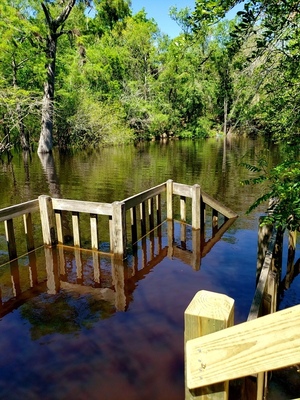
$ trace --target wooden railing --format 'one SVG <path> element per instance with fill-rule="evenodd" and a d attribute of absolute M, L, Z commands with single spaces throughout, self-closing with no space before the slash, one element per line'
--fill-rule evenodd
<path fill-rule="evenodd" d="M 0 211 L 0 222 L 4 222 L 6 240 L 7 242 L 9 259 L 11 260 L 17 258 L 18 254 L 17 251 L 15 230 L 14 227 L 14 220 L 18 217 L 23 217 L 24 230 L 27 246 L 27 251 L 32 251 L 35 247 L 34 238 L 34 234 L 32 218 L 32 214 L 40 212 L 39 205 L 39 200 L 33 200 L 21 204 L 5 208 Z"/>
<path fill-rule="evenodd" d="M 13 221 L 15 217 L 23 216 L 28 251 L 34 249 L 34 236 L 31 218 L 31 214 L 39 212 L 43 243 L 47 246 L 52 246 L 56 244 L 67 244 L 65 238 L 72 236 L 72 245 L 79 248 L 82 246 L 80 220 L 82 214 L 89 214 L 90 236 L 90 249 L 99 250 L 99 228 L 98 217 L 105 217 L 107 222 L 101 221 L 101 226 L 106 225 L 106 232 L 109 232 L 109 248 L 111 253 L 120 258 L 125 258 L 128 243 L 135 243 L 155 226 L 159 226 L 163 220 L 173 220 L 173 196 L 180 195 L 180 220 L 185 222 L 187 218 L 186 198 L 191 198 L 192 228 L 199 231 L 204 225 L 205 207 L 208 206 L 212 208 L 213 227 L 218 226 L 218 213 L 223 214 L 225 221 L 236 218 L 238 215 L 202 191 L 199 185 L 190 186 L 177 183 L 170 180 L 157 186 L 121 201 L 110 203 L 103 203 L 53 198 L 43 195 L 35 200 L 0 210 L 0 222 L 4 221 L 6 239 L 9 251 L 9 259 L 12 260 L 18 256 Z M 64 230 L 64 215 L 67 213 L 71 214 L 70 231 L 66 234 Z M 129 220 L 131 229 L 127 229 L 127 220 Z M 86 233 L 86 225 L 83 233 Z"/>
<path fill-rule="evenodd" d="M 300 305 L 295 306 L 279 312 L 277 311 L 278 291 L 280 284 L 281 273 L 283 232 L 272 227 L 260 224 L 258 240 L 257 284 L 247 321 L 233 327 L 234 300 L 222 295 L 203 291 L 198 293 L 185 311 L 185 356 L 186 400 L 205 399 L 207 392 L 211 394 L 211 399 L 227 399 L 229 395 L 229 380 L 250 376 L 252 379 L 244 379 L 239 399 L 248 398 L 260 400 L 266 397 L 268 382 L 268 371 L 289 366 L 300 362 L 300 353 L 296 350 L 300 344 L 299 320 L 300 312 Z M 287 275 L 283 282 L 290 281 L 293 270 L 293 255 L 295 251 L 296 233 L 290 231 L 288 256 Z"/>
<path fill-rule="evenodd" d="M 181 221 L 166 219 L 167 211 L 166 184 L 162 184 L 124 200 L 113 204 L 60 199 L 42 195 L 36 200 L 0 210 L 0 217 L 6 228 L 6 236 L 11 262 L 0 263 L 5 273 L 5 283 L 0 292 L 0 317 L 10 312 L 29 296 L 34 296 L 43 291 L 54 294 L 67 284 L 71 285 L 74 290 L 79 292 L 90 290 L 83 282 L 92 267 L 92 279 L 97 285 L 97 296 L 107 296 L 115 305 L 115 310 L 124 310 L 128 305 L 130 290 L 135 287 L 132 283 L 144 278 L 152 269 L 166 257 L 176 258 L 196 270 L 200 269 L 201 261 L 234 222 L 235 218 L 222 217 L 219 221 L 215 218 L 216 210 L 212 212 L 213 218 L 212 229 L 193 229 L 186 221 L 189 213 L 186 208 L 181 207 L 180 215 Z M 131 217 L 126 226 L 127 241 L 130 253 L 129 261 L 114 256 L 113 250 L 114 236 L 108 231 L 116 229 L 115 219 L 120 215 L 124 218 L 124 212 Z M 176 192 L 180 194 L 180 202 L 187 203 L 187 197 L 192 197 L 194 189 L 186 185 L 178 185 Z M 29 253 L 21 255 L 16 246 L 20 244 L 20 224 L 24 235 L 25 229 Z M 76 282 L 68 283 L 66 264 L 74 259 Z M 100 224 L 102 228 L 106 222 L 104 229 L 109 239 L 105 244 L 107 251 L 99 251 L 100 236 L 103 241 L 102 231 L 98 232 Z M 111 287 L 101 288 L 101 277 L 111 275 Z M 89 234 L 90 240 L 85 252 L 82 248 Z M 101 271 L 101 265 L 110 266 L 109 273 Z M 223 208 L 219 203 L 215 203 L 219 210 Z M 89 259 L 87 268 L 84 262 Z M 33 251 L 36 247 L 40 247 L 37 251 Z M 0 257 L 4 252 L 0 249 Z M 173 209 L 173 194 L 171 198 Z M 40 246 L 44 241 L 46 246 Z M 202 202 L 202 206 L 207 204 Z"/>

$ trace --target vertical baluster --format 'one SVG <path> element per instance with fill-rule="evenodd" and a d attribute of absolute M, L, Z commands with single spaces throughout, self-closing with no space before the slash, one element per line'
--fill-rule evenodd
<path fill-rule="evenodd" d="M 15 237 L 14 230 L 13 220 L 11 219 L 4 221 L 5 228 L 5 232 L 8 249 L 9 257 L 10 260 L 17 258 L 17 253 Z"/>
<path fill-rule="evenodd" d="M 80 235 L 79 218 L 79 213 L 77 212 L 72 212 L 72 220 L 73 232 L 73 236 L 74 246 L 76 247 L 80 247 Z"/>
<path fill-rule="evenodd" d="M 33 227 L 32 221 L 32 217 L 31 213 L 28 213 L 23 215 L 23 218 L 25 233 L 27 245 L 27 249 L 29 252 L 31 251 L 35 248 L 34 246 Z"/>
<path fill-rule="evenodd" d="M 98 216 L 95 214 L 90 214 L 90 218 L 91 236 L 91 246 L 93 250 L 98 250 L 99 246 L 98 237 Z"/>

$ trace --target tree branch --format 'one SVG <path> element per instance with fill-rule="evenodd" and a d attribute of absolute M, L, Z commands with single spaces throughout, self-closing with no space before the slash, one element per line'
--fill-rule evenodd
<path fill-rule="evenodd" d="M 56 29 L 66 21 L 72 9 L 75 4 L 76 0 L 69 0 L 68 4 L 66 6 L 60 15 L 56 18 L 54 22 L 55 26 Z"/>
<path fill-rule="evenodd" d="M 48 8 L 44 2 L 41 2 L 41 5 L 45 15 L 47 23 L 47 24 L 50 28 L 52 24 L 52 18 L 48 9 Z"/>

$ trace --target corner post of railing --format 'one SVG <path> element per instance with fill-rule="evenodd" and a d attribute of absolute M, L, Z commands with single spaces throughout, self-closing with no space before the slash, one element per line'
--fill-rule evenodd
<path fill-rule="evenodd" d="M 200 185 L 196 184 L 192 186 L 192 228 L 195 229 L 200 229 L 201 227 L 201 189 Z"/>
<path fill-rule="evenodd" d="M 172 181 L 171 179 L 166 182 L 166 194 L 167 212 L 167 219 L 169 220 L 173 219 L 173 179 Z"/>
<path fill-rule="evenodd" d="M 185 311 L 184 316 L 185 372 L 185 400 L 202 400 L 207 399 L 208 393 L 213 393 L 212 398 L 215 400 L 223 400 L 228 399 L 229 393 L 229 381 L 215 384 L 209 386 L 201 387 L 201 371 L 205 372 L 210 360 L 205 358 L 207 356 L 199 351 L 197 358 L 199 365 L 199 375 L 197 378 L 199 381 L 199 387 L 192 389 L 188 388 L 189 374 L 189 369 L 190 355 L 186 349 L 186 345 L 189 340 L 195 339 L 226 328 L 230 327 L 234 325 L 234 300 L 226 295 L 203 290 L 197 292 Z"/>
<path fill-rule="evenodd" d="M 265 218 L 266 217 L 262 216 L 259 218 L 258 239 L 257 261 L 256 278 L 256 283 L 258 282 L 259 278 L 264 262 L 268 248 L 269 243 L 272 233 L 273 229 L 273 225 L 271 224 L 263 224 Z"/>
<path fill-rule="evenodd" d="M 126 248 L 127 244 L 126 233 L 126 216 L 125 203 L 117 201 L 112 204 L 112 235 L 111 235 L 113 243 L 112 244 L 112 250 L 114 254 L 117 258 L 126 258 Z"/>
<path fill-rule="evenodd" d="M 43 238 L 44 244 L 51 247 L 57 243 L 55 228 L 55 219 L 53 207 L 52 202 L 52 198 L 46 195 L 42 195 L 38 197 L 39 203 L 41 221 Z"/>

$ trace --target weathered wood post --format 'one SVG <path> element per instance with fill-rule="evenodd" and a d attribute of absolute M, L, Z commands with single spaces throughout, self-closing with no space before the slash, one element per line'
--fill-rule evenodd
<path fill-rule="evenodd" d="M 290 285 L 294 278 L 294 272 L 295 268 L 294 263 L 296 248 L 297 235 L 297 231 L 288 231 L 288 249 L 287 266 L 287 270 L 285 282 L 285 289 L 289 289 Z"/>
<path fill-rule="evenodd" d="M 154 199 L 153 197 L 149 199 L 148 200 L 148 207 L 149 223 L 149 227 L 151 231 L 154 227 Z"/>
<path fill-rule="evenodd" d="M 44 244 L 48 246 L 52 246 L 57 243 L 55 231 L 55 219 L 52 202 L 52 198 L 46 195 L 42 195 L 38 197 L 39 202 L 41 221 L 43 238 Z"/>
<path fill-rule="evenodd" d="M 181 221 L 187 222 L 186 221 L 186 197 L 184 196 L 180 196 L 180 215 Z"/>
<path fill-rule="evenodd" d="M 79 218 L 79 212 L 72 212 L 72 218 L 73 236 L 73 242 L 75 247 L 81 247 L 80 231 Z"/>
<path fill-rule="evenodd" d="M 125 203 L 117 201 L 112 204 L 113 207 L 112 212 L 112 238 L 113 244 L 112 249 L 115 256 L 119 258 L 126 258 L 126 216 Z"/>
<path fill-rule="evenodd" d="M 11 260 L 17 258 L 17 253 L 15 235 L 14 230 L 13 219 L 9 219 L 4 221 L 5 230 L 5 234 L 8 248 L 9 258 Z"/>
<path fill-rule="evenodd" d="M 166 183 L 166 194 L 167 212 L 167 218 L 168 220 L 172 220 L 173 218 L 173 180 L 168 180 Z"/>
<path fill-rule="evenodd" d="M 161 224 L 161 194 L 158 194 L 155 199 L 156 210 L 157 224 L 157 225 Z"/>
<path fill-rule="evenodd" d="M 234 325 L 234 300 L 228 296 L 203 290 L 198 292 L 194 297 L 184 313 L 185 329 L 184 335 L 185 349 L 185 400 L 205 400 L 209 399 L 218 400 L 223 400 L 228 398 L 229 388 L 229 382 L 224 382 L 192 390 L 187 387 L 187 363 L 186 344 L 189 340 L 197 338 L 226 328 Z M 199 376 L 201 376 L 201 371 L 206 369 L 206 363 L 205 354 L 199 353 Z"/>
<path fill-rule="evenodd" d="M 97 214 L 90 214 L 90 219 L 91 237 L 91 246 L 93 250 L 98 250 L 99 246 L 98 239 L 98 218 Z"/>
<path fill-rule="evenodd" d="M 146 206 L 145 202 L 141 202 L 140 205 L 140 218 L 141 228 L 141 232 L 143 236 L 145 235 L 147 230 L 146 227 Z"/>
<path fill-rule="evenodd" d="M 264 218 L 265 217 L 261 217 L 259 218 L 258 239 L 258 248 L 257 263 L 256 278 L 256 282 L 257 284 L 264 262 L 265 258 L 268 248 L 269 241 L 272 234 L 273 226 L 271 225 L 262 225 Z"/>
<path fill-rule="evenodd" d="M 131 227 L 131 233 L 132 241 L 133 245 L 136 245 L 138 235 L 137 234 L 137 217 L 136 208 L 135 206 L 131 208 L 130 209 Z"/>
<path fill-rule="evenodd" d="M 55 214 L 56 227 L 57 235 L 57 239 L 59 244 L 63 244 L 64 243 L 63 234 L 62 216 L 62 211 L 56 211 Z"/>
<path fill-rule="evenodd" d="M 200 185 L 196 184 L 192 186 L 192 228 L 195 229 L 200 229 L 201 225 L 201 190 Z"/>
<path fill-rule="evenodd" d="M 32 221 L 32 217 L 31 213 L 28 213 L 23 215 L 23 219 L 25 232 L 26 237 L 27 247 L 28 252 L 32 251 L 34 248 L 33 226 Z"/>

